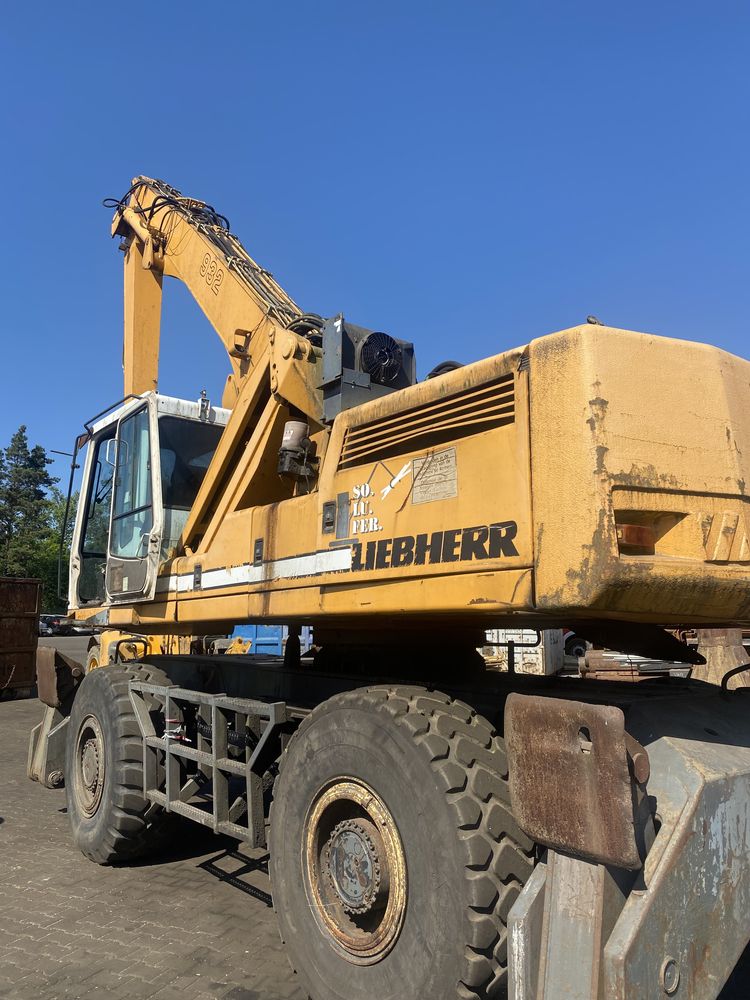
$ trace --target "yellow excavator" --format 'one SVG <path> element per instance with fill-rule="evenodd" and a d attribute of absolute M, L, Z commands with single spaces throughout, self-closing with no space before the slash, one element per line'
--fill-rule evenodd
<path fill-rule="evenodd" d="M 675 637 L 674 630 L 739 628 L 750 623 L 749 475 L 750 471 L 750 363 L 711 346 L 585 323 L 469 365 L 446 362 L 418 382 L 413 343 L 334 317 L 304 312 L 246 251 L 219 212 L 160 181 L 140 176 L 112 207 L 125 270 L 124 399 L 89 422 L 75 449 L 87 449 L 70 559 L 69 614 L 107 631 L 107 648 L 130 643 L 129 658 L 105 655 L 88 670 L 43 652 L 37 670 L 46 716 L 31 736 L 30 775 L 50 786 L 64 781 L 75 843 L 96 863 L 128 860 L 170 837 L 176 815 L 269 850 L 275 908 L 292 963 L 313 1000 L 556 998 L 716 997 L 750 938 L 750 732 L 738 663 L 717 686 L 700 681 L 701 653 Z M 664 671 L 637 684 L 520 675 L 487 670 L 477 652 L 487 629 L 565 627 L 600 645 L 665 661 Z M 158 393 L 161 293 L 165 275 L 185 283 L 226 348 L 230 369 L 222 400 L 173 398 Z M 255 620 L 289 626 L 284 658 L 215 655 L 194 639 Z M 315 656 L 300 655 L 299 629 L 314 626 Z M 467 314 L 463 339 L 482 318 Z"/>

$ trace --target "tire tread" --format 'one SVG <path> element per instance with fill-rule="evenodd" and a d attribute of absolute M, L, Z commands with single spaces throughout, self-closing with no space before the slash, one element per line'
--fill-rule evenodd
<path fill-rule="evenodd" d="M 141 780 L 143 768 L 142 747 L 139 728 L 129 696 L 129 680 L 136 678 L 158 684 L 168 684 L 169 680 L 164 672 L 156 668 L 144 665 L 126 668 L 111 666 L 97 668 L 95 673 L 106 675 L 115 723 L 104 735 L 114 737 L 114 764 L 108 820 L 105 831 L 96 847 L 78 846 L 89 859 L 99 864 L 109 864 L 132 860 L 157 850 L 169 836 L 172 817 L 163 811 L 147 822 L 144 815 L 151 804 L 143 797 Z"/>
<path fill-rule="evenodd" d="M 506 923 L 509 909 L 531 873 L 534 861 L 534 843 L 518 828 L 510 809 L 507 779 L 507 759 L 502 741 L 491 724 L 466 703 L 455 701 L 443 693 L 410 686 L 378 685 L 335 695 L 303 720 L 289 746 L 302 737 L 319 713 L 335 707 L 386 714 L 409 735 L 416 749 L 426 757 L 435 775 L 437 786 L 450 804 L 465 873 L 464 959 L 452 995 L 458 1000 L 495 1000 L 506 995 L 507 983 Z M 279 765 L 283 770 L 285 753 Z"/>

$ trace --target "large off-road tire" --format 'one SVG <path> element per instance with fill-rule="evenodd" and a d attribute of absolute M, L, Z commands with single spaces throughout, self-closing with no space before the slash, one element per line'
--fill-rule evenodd
<path fill-rule="evenodd" d="M 101 650 L 100 643 L 91 640 L 88 647 L 86 664 L 85 669 L 85 673 L 89 673 L 91 671 L 100 667 Z"/>
<path fill-rule="evenodd" d="M 508 912 L 533 868 L 533 844 L 514 822 L 508 803 L 506 754 L 491 724 L 465 704 L 422 688 L 379 686 L 338 695 L 319 706 L 304 720 L 284 755 L 272 805 L 270 849 L 274 905 L 290 959 L 313 1000 L 486 1000 L 506 995 L 506 925 Z"/>
<path fill-rule="evenodd" d="M 164 672 L 151 667 L 127 668 L 108 666 L 93 670 L 85 676 L 76 694 L 69 720 L 65 780 L 68 812 L 72 827 L 74 842 L 89 859 L 100 864 L 134 859 L 158 848 L 164 841 L 171 816 L 153 807 L 143 795 L 143 754 L 141 737 L 128 692 L 128 681 L 136 675 L 149 683 L 169 684 Z"/>

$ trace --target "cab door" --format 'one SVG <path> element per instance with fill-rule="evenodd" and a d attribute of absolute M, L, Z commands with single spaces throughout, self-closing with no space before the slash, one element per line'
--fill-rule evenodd
<path fill-rule="evenodd" d="M 114 602 L 152 599 L 155 591 L 163 524 L 160 496 L 159 463 L 156 416 L 153 400 L 148 400 L 144 405 L 122 417 L 118 424 L 116 436 L 114 481 L 106 571 L 106 589 L 108 598 Z"/>

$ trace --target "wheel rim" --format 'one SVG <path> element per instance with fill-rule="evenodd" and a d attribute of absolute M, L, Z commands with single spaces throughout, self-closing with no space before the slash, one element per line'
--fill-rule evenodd
<path fill-rule="evenodd" d="M 84 814 L 90 817 L 96 813 L 102 798 L 105 776 L 105 750 L 103 734 L 99 721 L 95 717 L 90 715 L 83 720 L 79 728 L 76 744 L 75 767 L 74 779 L 77 799 Z"/>
<path fill-rule="evenodd" d="M 394 820 L 381 798 L 364 782 L 347 777 L 328 784 L 319 791 L 307 814 L 304 830 L 304 867 L 305 885 L 315 918 L 337 951 L 354 964 L 371 964 L 382 959 L 393 947 L 403 924 L 407 898 L 407 876 L 405 859 L 400 837 Z"/>

